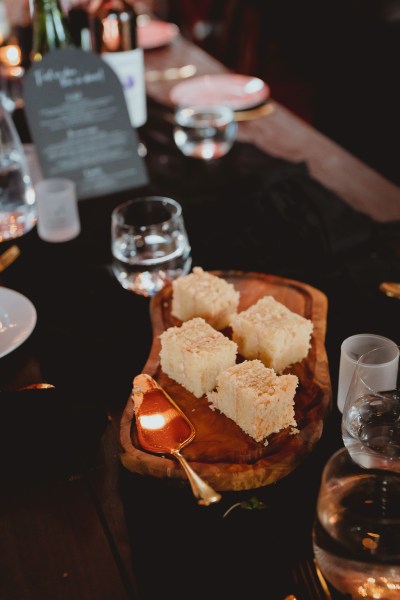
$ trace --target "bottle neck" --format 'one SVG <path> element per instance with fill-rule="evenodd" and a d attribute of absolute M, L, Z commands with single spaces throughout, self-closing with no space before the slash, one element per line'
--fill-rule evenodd
<path fill-rule="evenodd" d="M 99 53 L 110 52 L 119 52 L 136 49 L 137 43 L 136 14 L 132 6 L 121 0 L 105 0 L 100 6 L 97 11 L 89 16 L 89 20 L 93 50 Z"/>
<path fill-rule="evenodd" d="M 62 16 L 62 10 L 58 0 L 34 0 L 32 4 L 33 6 L 33 16 L 44 11 L 58 11 Z"/>
<path fill-rule="evenodd" d="M 42 59 L 43 55 L 50 51 L 55 49 L 68 47 L 71 43 L 71 38 L 60 6 L 58 0 L 35 0 L 33 7 L 33 39 L 32 60 L 37 61 Z"/>

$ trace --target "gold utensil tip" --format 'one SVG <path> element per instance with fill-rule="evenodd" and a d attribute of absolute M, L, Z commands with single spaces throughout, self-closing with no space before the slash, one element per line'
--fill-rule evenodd
<path fill-rule="evenodd" d="M 305 560 L 297 564 L 294 568 L 292 573 L 295 584 L 302 590 L 306 592 L 308 597 L 318 600 L 333 600 L 329 587 L 314 557 L 312 560 Z"/>
<path fill-rule="evenodd" d="M 195 65 L 190 64 L 180 67 L 173 67 L 167 68 L 163 70 L 150 70 L 146 71 L 145 76 L 146 82 L 166 81 L 170 81 L 180 79 L 184 79 L 192 76 L 196 74 L 197 69 Z"/>
<path fill-rule="evenodd" d="M 20 254 L 20 250 L 17 245 L 13 245 L 4 252 L 0 257 L 0 272 L 3 272 L 9 265 L 13 263 Z"/>
<path fill-rule="evenodd" d="M 381 291 L 390 297 L 394 297 L 400 299 L 400 283 L 394 282 L 382 282 L 379 287 L 380 291 Z"/>
<path fill-rule="evenodd" d="M 29 390 L 36 389 L 51 389 L 55 388 L 55 386 L 51 384 L 42 382 L 44 383 L 36 383 L 27 385 L 23 387 L 19 388 L 19 391 Z"/>

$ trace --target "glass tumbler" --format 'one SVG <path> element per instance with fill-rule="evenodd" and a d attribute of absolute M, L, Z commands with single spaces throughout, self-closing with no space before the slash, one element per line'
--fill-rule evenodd
<path fill-rule="evenodd" d="M 184 155 L 198 159 L 209 160 L 220 158 L 226 154 L 231 148 L 235 140 L 237 131 L 237 125 L 234 119 L 234 114 L 232 109 L 226 106 L 217 106 L 199 107 L 183 107 L 178 109 L 175 114 L 174 139 L 177 146 Z"/>
<path fill-rule="evenodd" d="M 182 215 L 181 205 L 173 199 L 159 196 L 149 196 L 130 200 L 118 206 L 113 210 L 111 220 L 111 233 L 113 262 L 112 267 L 115 276 L 124 288 L 144 296 L 152 296 L 164 287 L 166 283 L 188 273 L 191 267 L 191 251 Z"/>

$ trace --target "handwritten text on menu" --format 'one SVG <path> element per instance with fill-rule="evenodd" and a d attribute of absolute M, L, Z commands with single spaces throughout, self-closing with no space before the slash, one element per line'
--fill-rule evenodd
<path fill-rule="evenodd" d="M 121 84 L 111 68 L 97 55 L 74 48 L 53 51 L 44 56 L 43 60 L 32 66 L 27 74 L 24 86 L 24 95 L 27 117 L 33 140 L 36 146 L 42 171 L 44 177 L 66 177 L 75 180 L 79 199 L 95 197 L 142 186 L 148 183 L 146 168 L 138 153 L 138 142 L 136 131 L 132 128 Z"/>

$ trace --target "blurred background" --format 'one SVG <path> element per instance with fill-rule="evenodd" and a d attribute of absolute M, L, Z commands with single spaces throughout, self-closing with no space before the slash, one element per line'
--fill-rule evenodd
<path fill-rule="evenodd" d="M 178 24 L 182 33 L 235 71 L 260 77 L 270 85 L 273 98 L 284 105 L 397 184 L 400 184 L 400 0 L 335 0 L 322 2 L 318 0 L 166 0 L 160 3 L 165 18 Z"/>
<path fill-rule="evenodd" d="M 400 185 L 400 0 L 333 0 L 322 2 L 318 0 L 131 0 L 137 7 L 138 12 L 150 11 L 159 18 L 176 23 L 182 34 L 204 49 L 233 71 L 260 77 L 269 84 L 273 99 L 281 103 L 396 184 Z M 12 21 L 24 27 L 29 16 L 28 0 L 0 0 L 0 37 L 5 26 L 5 5 L 12 16 Z M 70 4 L 86 0 L 64 0 Z"/>

